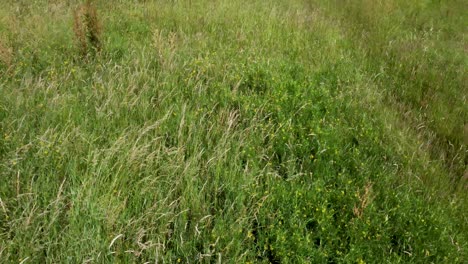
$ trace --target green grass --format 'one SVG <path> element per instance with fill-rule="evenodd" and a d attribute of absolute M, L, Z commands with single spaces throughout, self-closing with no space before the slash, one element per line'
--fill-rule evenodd
<path fill-rule="evenodd" d="M 308 1 L 304 0 L 244 1 L 96 1 L 103 28 L 102 51 L 83 58 L 73 36 L 73 12 L 77 4 L 66 1 L 0 1 L 0 206 L 0 263 L 143 263 L 147 262 L 192 263 L 465 263 L 468 257 L 466 122 L 468 113 L 466 101 L 466 19 L 462 1 Z"/>

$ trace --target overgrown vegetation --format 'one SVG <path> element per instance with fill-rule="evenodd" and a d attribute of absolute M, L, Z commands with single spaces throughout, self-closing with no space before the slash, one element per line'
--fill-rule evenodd
<path fill-rule="evenodd" d="M 406 122 L 425 129 L 421 134 L 426 142 L 426 146 L 434 159 L 442 159 L 452 175 L 454 186 L 457 186 L 466 168 L 467 161 L 466 146 L 464 139 L 464 127 L 468 120 L 466 102 L 467 87 L 466 62 L 466 15 L 464 9 L 466 3 L 462 1 L 420 1 L 416 3 L 405 1 L 384 1 L 356 0 L 358 1 L 325 1 L 328 11 L 340 18 L 343 24 L 343 30 L 355 46 L 364 54 L 363 58 L 369 72 L 375 76 L 374 80 L 386 93 L 389 102 L 405 112 Z"/>
<path fill-rule="evenodd" d="M 83 5 L 66 1 L 0 1 L 0 26 L 1 48 L 0 74 L 0 263 L 50 263 L 141 263 L 158 261 L 172 263 L 465 263 L 468 255 L 466 156 L 466 28 L 466 14 L 462 12 L 462 1 L 316 1 L 299 0 L 251 1 L 97 1 Z"/>

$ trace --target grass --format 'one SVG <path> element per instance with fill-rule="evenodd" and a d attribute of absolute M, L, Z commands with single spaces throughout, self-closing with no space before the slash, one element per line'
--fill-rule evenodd
<path fill-rule="evenodd" d="M 99 41 L 100 51 L 85 56 L 77 41 L 75 11 L 80 4 L 64 1 L 0 2 L 0 200 L 0 259 L 6 263 L 143 263 L 147 262 L 200 263 L 465 263 L 468 256 L 466 157 L 466 30 L 462 2 L 392 1 L 308 1 L 300 0 L 248 1 L 96 1 L 97 16 L 103 25 Z M 83 38 L 88 46 L 93 40 Z"/>
<path fill-rule="evenodd" d="M 467 77 L 465 73 L 467 64 L 465 39 L 467 31 L 464 25 L 468 19 L 463 11 L 464 1 L 422 1 L 410 4 L 406 1 L 392 1 L 385 3 L 362 0 L 344 2 L 328 1 L 328 9 L 339 14 L 345 25 L 344 30 L 354 44 L 360 48 L 370 73 L 375 75 L 375 80 L 387 93 L 394 105 L 407 113 L 408 122 L 426 128 L 425 137 L 434 158 L 445 160 L 446 165 L 453 175 L 454 183 L 458 182 L 466 167 L 466 143 L 464 139 L 464 128 L 467 119 L 466 106 Z M 381 16 L 382 12 L 388 15 Z"/>

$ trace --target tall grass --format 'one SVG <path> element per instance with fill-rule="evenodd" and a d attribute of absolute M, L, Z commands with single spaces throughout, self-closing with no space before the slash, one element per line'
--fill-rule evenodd
<path fill-rule="evenodd" d="M 339 9 L 317 1 L 156 1 L 96 1 L 96 8 L 103 26 L 100 55 L 82 61 L 73 27 L 75 5 L 55 0 L 53 13 L 49 1 L 37 1 L 25 10 L 23 2 L 1 4 L 0 35 L 12 36 L 12 74 L 0 76 L 0 262 L 48 263 L 67 262 L 108 263 L 120 262 L 217 263 L 305 263 L 340 262 L 349 263 L 404 262 L 427 263 L 435 262 L 462 263 L 467 259 L 466 193 L 453 187 L 452 172 L 445 159 L 435 158 L 425 135 L 437 130 L 437 126 L 413 129 L 414 124 L 427 110 L 415 110 L 409 99 L 393 100 L 385 82 L 397 98 L 406 98 L 393 83 L 398 82 L 418 91 L 417 82 L 389 78 L 391 71 L 376 75 L 379 57 L 372 58 L 356 33 L 358 22 L 336 23 Z M 402 118 L 404 107 L 411 107 L 410 118 Z M 446 68 L 449 72 L 461 66 L 450 61 Z M 456 117 L 446 122 L 456 128 Z M 422 71 L 413 78 L 426 80 Z M 406 57 L 396 57 L 392 60 L 406 62 Z M 374 8 L 370 1 L 362 7 Z M 369 46 L 377 45 L 371 38 Z"/>
<path fill-rule="evenodd" d="M 332 15 L 342 22 L 344 31 L 349 37 L 354 48 L 363 53 L 369 74 L 375 75 L 375 80 L 387 93 L 389 100 L 404 113 L 408 123 L 413 125 L 425 139 L 433 158 L 443 160 L 452 174 L 454 186 L 467 184 L 459 181 L 466 170 L 467 159 L 464 127 L 467 121 L 466 94 L 467 90 L 466 57 L 465 37 L 467 32 L 465 26 L 467 19 L 463 1 L 422 1 L 360 1 L 329 1 L 322 3 Z"/>

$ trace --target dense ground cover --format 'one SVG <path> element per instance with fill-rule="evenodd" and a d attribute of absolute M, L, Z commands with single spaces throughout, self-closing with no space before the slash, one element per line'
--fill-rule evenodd
<path fill-rule="evenodd" d="M 466 19 L 462 1 L 308 1 L 304 0 L 244 1 L 96 1 L 96 8 L 103 28 L 98 51 L 79 43 L 73 12 L 79 4 L 66 1 L 0 1 L 0 262 L 48 263 L 171 262 L 270 263 L 400 263 L 466 263 L 468 242 L 466 151 Z"/>

